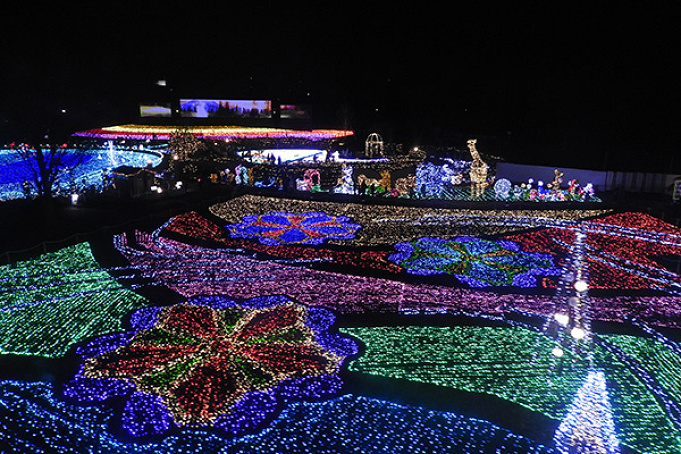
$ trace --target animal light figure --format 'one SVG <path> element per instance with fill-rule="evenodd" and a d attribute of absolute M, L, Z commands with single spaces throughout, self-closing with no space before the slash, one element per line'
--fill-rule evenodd
<path fill-rule="evenodd" d="M 550 189 L 553 189 L 554 192 L 558 192 L 560 189 L 560 185 L 563 181 L 562 177 L 565 174 L 558 169 L 555 169 L 554 172 L 555 176 L 551 183 L 550 183 L 546 186 Z"/>
<path fill-rule="evenodd" d="M 466 143 L 473 159 L 470 172 L 471 186 L 471 198 L 477 198 L 481 197 L 485 189 L 488 184 L 487 180 L 488 166 L 480 157 L 476 147 L 477 139 L 471 139 Z"/>

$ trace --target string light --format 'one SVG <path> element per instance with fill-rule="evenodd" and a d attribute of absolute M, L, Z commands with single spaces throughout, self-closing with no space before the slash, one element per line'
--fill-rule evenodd
<path fill-rule="evenodd" d="M 120 441 L 111 432 L 112 412 L 99 406 L 81 406 L 65 403 L 55 395 L 52 385 L 40 382 L 27 383 L 2 381 L 0 385 L 0 408 L 9 409 L 0 421 L 0 435 L 5 446 L 13 452 L 114 452 L 130 454 L 193 454 L 225 452 L 241 453 L 254 452 L 273 454 L 283 452 L 316 453 L 337 452 L 339 447 L 348 452 L 406 452 L 424 454 L 435 452 L 455 452 L 463 454 L 475 454 L 486 451 L 513 454 L 552 454 L 554 450 L 484 421 L 446 412 L 440 412 L 349 394 L 319 402 L 293 402 L 286 405 L 266 430 L 236 438 L 219 436 L 215 433 L 197 429 L 174 432 L 160 440 Z"/>
<path fill-rule="evenodd" d="M 678 294 L 681 290 L 681 280 L 677 274 L 664 269 L 655 261 L 654 257 L 673 255 L 681 255 L 681 229 L 646 214 L 629 212 L 609 215 L 579 223 L 579 228 L 586 236 L 582 255 L 590 270 L 589 286 L 594 289 L 631 290 L 662 290 L 672 294 Z M 550 228 L 522 234 L 513 234 L 505 237 L 518 243 L 525 250 L 544 253 L 567 254 L 572 243 L 573 229 L 569 228 Z"/>
<path fill-rule="evenodd" d="M 286 294 L 302 303 L 314 305 L 320 304 L 343 313 L 370 311 L 374 312 L 389 311 L 429 313 L 457 313 L 461 312 L 499 314 L 510 308 L 519 309 L 552 316 L 555 312 L 554 298 L 550 296 L 508 293 L 498 294 L 448 286 L 416 284 L 386 279 L 345 274 L 302 267 L 297 263 L 280 263 L 270 260 L 258 260 L 244 254 L 246 248 L 282 257 L 294 257 L 303 247 L 284 246 L 270 247 L 251 242 L 225 243 L 233 248 L 217 249 L 194 246 L 159 236 L 138 232 L 133 247 L 129 246 L 126 234 L 114 238 L 116 246 L 141 274 L 188 297 L 203 294 L 229 294 L 241 298 L 250 298 L 264 294 Z M 656 326 L 681 327 L 681 298 L 674 296 L 636 296 L 590 296 L 591 317 L 598 320 L 622 322 L 627 314 L 638 314 L 639 319 Z M 312 261 L 321 259 L 357 266 L 386 270 L 380 257 L 387 258 L 387 253 L 365 251 L 361 254 L 332 256 L 331 249 L 306 248 L 310 252 L 301 256 Z M 186 230 L 182 227 L 174 231 L 189 233 L 200 238 L 215 238 L 217 230 L 210 230 L 210 223 L 204 223 L 196 229 Z M 387 269 L 395 273 L 400 269 Z M 169 225 L 175 225 L 172 219 Z"/>
<path fill-rule="evenodd" d="M 554 318 L 558 324 L 564 327 L 568 325 L 570 320 L 570 318 L 568 314 L 558 312 L 554 314 Z"/>
<path fill-rule="evenodd" d="M 349 218 L 345 216 L 330 216 L 323 212 L 292 213 L 288 212 L 274 212 L 264 215 L 251 215 L 242 217 L 244 222 L 225 226 L 233 237 L 256 238 L 262 243 L 269 245 L 292 244 L 319 244 L 330 239 L 340 240 L 353 239 L 355 232 L 362 226 L 355 224 L 349 223 Z"/>
<path fill-rule="evenodd" d="M 610 210 L 470 210 L 405 206 L 309 201 L 250 195 L 245 195 L 209 207 L 210 213 L 222 219 L 228 224 L 240 223 L 243 215 L 261 215 L 278 211 L 302 213 L 319 211 L 332 215 L 341 215 L 351 217 L 353 222 L 362 226 L 354 239 L 345 244 L 356 246 L 376 246 L 408 241 L 424 236 L 448 237 L 460 235 L 468 235 L 482 237 L 493 235 L 507 234 L 526 229 L 551 226 L 575 226 L 575 221 L 607 214 Z M 526 251 L 543 252 L 533 249 L 522 249 Z"/>
<path fill-rule="evenodd" d="M 347 137 L 353 135 L 353 131 L 345 130 L 324 129 L 306 130 L 296 130 L 280 128 L 267 128 L 232 126 L 185 126 L 188 132 L 204 139 L 215 140 L 270 139 L 303 139 L 313 141 L 317 141 Z M 121 140 L 169 140 L 169 136 L 177 130 L 177 126 L 156 126 L 128 124 L 124 125 L 92 129 L 74 133 L 73 136 L 91 138 Z"/>
<path fill-rule="evenodd" d="M 122 329 L 120 320 L 129 311 L 142 307 L 146 302 L 145 298 L 121 286 L 97 263 L 92 255 L 89 245 L 82 243 L 51 253 L 44 254 L 34 259 L 0 267 L 0 333 L 0 353 L 6 353 L 58 357 L 64 355 L 72 344 L 91 336 Z"/>
<path fill-rule="evenodd" d="M 278 398 L 321 398 L 338 392 L 342 385 L 338 374 L 345 358 L 359 351 L 355 343 L 325 331 L 333 322 L 333 316 L 327 311 L 316 308 L 308 309 L 279 296 L 255 299 L 241 303 L 225 297 L 205 297 L 154 310 L 145 307 L 131 317 L 132 331 L 122 335 L 101 337 L 78 349 L 84 361 L 78 373 L 64 388 L 64 396 L 85 402 L 104 401 L 117 394 L 127 396 L 121 424 L 130 435 L 137 437 L 162 434 L 172 427 L 217 427 L 233 435 L 259 427 L 276 408 Z"/>
<path fill-rule="evenodd" d="M 354 372 L 383 377 L 408 380 L 479 393 L 491 394 L 559 420 L 565 419 L 571 401 L 591 369 L 587 360 L 576 361 L 573 351 L 565 350 L 561 360 L 570 366 L 558 370 L 551 365 L 557 356 L 546 354 L 533 359 L 538 344 L 548 353 L 556 346 L 551 339 L 527 328 L 512 328 L 469 326 L 443 327 L 402 326 L 398 327 L 374 327 L 342 328 L 341 332 L 358 339 L 365 345 L 365 353 L 350 363 L 349 369 Z M 639 452 L 672 454 L 681 450 L 681 438 L 672 414 L 667 409 L 675 404 L 670 400 L 672 385 L 678 394 L 681 382 L 674 368 L 679 367 L 680 357 L 675 356 L 659 361 L 658 353 L 647 356 L 648 351 L 664 352 L 667 348 L 650 339 L 618 335 L 607 335 L 604 342 L 594 344 L 594 363 L 597 368 L 607 370 L 612 389 L 618 390 L 611 395 L 613 416 L 616 421 L 620 442 Z M 664 388 L 656 388 L 647 370 L 661 372 L 660 383 L 667 383 Z M 633 357 L 615 352 L 613 344 L 630 346 L 627 351 L 640 351 Z"/>
<path fill-rule="evenodd" d="M 535 320 L 538 315 L 572 331 L 579 328 L 592 345 L 594 368 L 606 370 L 612 394 L 612 413 L 621 443 L 639 452 L 670 454 L 681 450 L 681 384 L 678 346 L 648 325 L 678 328 L 681 318 L 681 299 L 673 292 L 679 276 L 660 268 L 651 257 L 659 253 L 675 253 L 681 246 L 680 230 L 646 215 L 626 213 L 585 220 L 585 210 L 541 219 L 529 211 L 515 219 L 510 213 L 492 211 L 471 213 L 402 207 L 390 213 L 388 207 L 293 202 L 288 206 L 263 198 L 241 198 L 210 208 L 228 223 L 243 222 L 242 216 L 282 212 L 346 216 L 363 227 L 347 240 L 329 239 L 330 245 L 266 245 L 253 238 L 231 238 L 226 230 L 193 212 L 173 219 L 154 232 L 115 236 L 114 246 L 130 260 L 130 266 L 109 269 L 133 288 L 142 285 L 165 285 L 190 299 L 182 308 L 150 306 L 131 308 L 130 330 L 96 328 L 76 350 L 84 363 L 57 400 L 47 384 L 0 384 L 0 405 L 12 401 L 10 416 L 0 419 L 0 434 L 13 434 L 20 452 L 37 452 L 35 438 L 57 453 L 67 446 L 107 446 L 101 451 L 160 452 L 170 445 L 179 452 L 268 451 L 324 452 L 335 446 L 391 452 L 478 452 L 495 448 L 503 452 L 552 452 L 487 424 L 440 414 L 417 409 L 349 395 L 321 402 L 299 402 L 327 398 L 344 389 L 337 359 L 357 354 L 356 337 L 367 351 L 350 365 L 352 371 L 495 395 L 558 420 L 569 420 L 569 404 L 591 369 L 584 350 L 571 348 L 504 317 L 508 313 Z M 565 291 L 564 305 L 557 309 L 555 298 L 537 292 L 488 292 L 452 284 L 420 284 L 404 278 L 404 268 L 388 259 L 395 244 L 425 237 L 427 229 L 448 231 L 447 241 L 459 237 L 481 247 L 488 241 L 509 250 L 555 257 L 561 273 L 537 278 L 537 289 Z M 3 268 L 0 278 L 0 315 L 27 313 L 36 320 L 25 332 L 39 332 L 45 310 L 69 300 L 71 291 L 83 302 L 100 294 L 105 299 L 122 290 L 92 258 L 76 266 L 73 250 L 62 255 L 42 257 L 44 264 Z M 466 314 L 477 322 L 502 321 L 515 328 L 455 327 L 406 327 L 342 328 L 340 336 L 331 331 L 335 317 L 325 307 L 341 313 Z M 590 319 L 625 322 L 631 314 L 650 338 L 591 333 Z M 331 373 L 318 373 L 317 362 L 306 354 L 294 361 L 273 360 L 292 351 L 280 346 L 302 343 L 336 364 Z M 226 369 L 219 353 L 237 345 L 266 367 L 248 367 L 229 357 L 231 377 L 220 377 L 217 371 Z M 135 438 L 164 433 L 164 441 L 120 444 L 111 436 L 119 425 Z M 275 381 L 265 373 L 273 368 L 285 372 L 295 363 L 311 373 Z M 221 326 L 231 326 L 233 336 L 212 336 L 211 323 L 191 324 L 191 320 L 220 320 Z M 645 291 L 666 289 L 668 296 L 625 295 L 631 288 Z M 327 263 L 344 264 L 354 272 L 326 271 Z M 578 231 L 584 232 L 581 250 L 569 252 Z M 617 290 L 597 297 L 586 295 L 592 288 Z M 575 259 L 586 265 L 578 272 L 566 273 Z M 196 383 L 179 388 L 186 373 L 196 377 Z M 58 341 L 66 347 L 84 339 L 76 336 Z M 76 406 L 63 402 L 64 397 L 95 405 Z M 155 367 L 154 357 L 168 357 L 163 367 Z M 380 270 L 382 278 L 367 276 L 363 270 Z M 49 326 L 54 333 L 64 318 L 55 318 Z M 103 408 L 116 401 L 126 402 L 112 411 Z M 161 389 L 179 390 L 167 400 Z M 85 303 L 82 310 L 103 315 Z M 606 282 L 617 275 L 624 278 L 614 284 Z M 39 347 L 32 346 L 21 351 L 33 354 Z M 124 370 L 135 378 L 115 375 Z M 14 346 L 25 341 L 9 337 Z M 266 422 L 269 429 L 254 433 Z"/>
<path fill-rule="evenodd" d="M 390 256 L 389 260 L 403 266 L 408 273 L 422 275 L 451 274 L 471 287 L 483 287 L 493 285 L 532 287 L 537 285 L 536 275 L 557 275 L 559 270 L 553 267 L 552 256 L 521 252 L 515 243 L 507 241 L 492 241 L 474 237 L 457 237 L 450 240 L 441 238 L 423 237 L 410 242 L 396 244 L 395 248 L 398 252 Z"/>
<path fill-rule="evenodd" d="M 605 381 L 605 377 L 602 371 L 589 371 L 583 384 L 579 389 L 564 418 L 555 433 L 554 440 L 557 451 L 561 454 L 584 453 L 596 452 L 606 454 L 620 454 L 619 444 L 615 431 L 614 423 Z"/>
<path fill-rule="evenodd" d="M 570 332 L 571 336 L 576 340 L 580 340 L 584 339 L 587 335 L 587 333 L 583 328 L 579 327 L 574 327 Z"/>
<path fill-rule="evenodd" d="M 101 173 L 122 165 L 140 168 L 147 167 L 149 160 L 152 166 L 158 166 L 162 159 L 160 154 L 115 147 L 110 148 L 76 149 L 59 150 L 65 154 L 62 158 L 65 163 L 56 181 L 56 185 L 63 194 L 72 191 L 74 187 L 79 191 L 94 186 L 101 190 L 104 184 Z M 35 177 L 29 166 L 20 160 L 16 150 L 8 149 L 0 149 L 0 200 L 6 200 L 24 198 L 26 194 L 23 185 L 25 181 L 33 182 Z"/>

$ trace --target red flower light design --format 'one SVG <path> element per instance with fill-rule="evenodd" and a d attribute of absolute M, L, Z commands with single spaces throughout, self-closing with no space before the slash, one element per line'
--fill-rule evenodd
<path fill-rule="evenodd" d="M 248 392 L 272 389 L 283 380 L 308 376 L 317 377 L 338 372 L 344 357 L 327 349 L 316 341 L 315 331 L 306 323 L 308 308 L 291 303 L 262 308 L 236 306 L 220 308 L 188 303 L 163 308 L 158 312 L 156 324 L 148 328 L 138 331 L 130 341 L 114 350 L 89 358 L 84 362 L 82 376 L 86 378 L 128 379 L 132 381 L 139 392 L 156 395 L 162 399 L 177 424 L 181 426 L 210 426 Z"/>

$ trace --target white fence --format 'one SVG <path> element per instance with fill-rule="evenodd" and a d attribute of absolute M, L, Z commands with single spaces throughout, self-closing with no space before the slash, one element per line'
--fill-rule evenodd
<path fill-rule="evenodd" d="M 672 195 L 674 180 L 681 177 L 677 174 L 650 173 L 603 171 L 567 168 L 558 168 L 563 174 L 563 185 L 567 186 L 570 180 L 577 179 L 582 186 L 588 183 L 592 183 L 597 192 L 618 190 L 631 192 L 654 193 Z M 545 184 L 551 182 L 554 177 L 554 167 L 525 165 L 500 162 L 496 166 L 496 179 L 505 178 L 514 183 L 522 183 L 531 178 L 536 182 L 542 180 Z"/>

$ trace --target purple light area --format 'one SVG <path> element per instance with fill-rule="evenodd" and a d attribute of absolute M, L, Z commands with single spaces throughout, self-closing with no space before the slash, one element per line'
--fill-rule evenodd
<path fill-rule="evenodd" d="M 134 330 L 149 329 L 157 323 L 157 318 L 159 313 L 163 307 L 153 306 L 149 307 L 143 308 L 133 313 L 130 319 L 130 325 Z"/>
<path fill-rule="evenodd" d="M 160 397 L 146 393 L 134 392 L 127 401 L 122 414 L 122 426 L 133 436 L 137 437 L 157 435 L 165 432 L 174 425 L 171 415 Z"/>
<path fill-rule="evenodd" d="M 275 410 L 278 402 L 276 390 L 267 390 L 250 392 L 246 394 L 232 407 L 232 411 L 224 414 L 215 421 L 214 426 L 223 430 L 229 435 L 233 436 L 254 430 L 270 417 Z"/>
<path fill-rule="evenodd" d="M 375 312 L 428 313 L 436 312 L 501 314 L 510 308 L 529 311 L 544 315 L 553 315 L 555 307 L 554 296 L 507 293 L 499 294 L 475 290 L 436 285 L 414 284 L 379 278 L 350 275 L 290 266 L 272 261 L 261 261 L 223 251 L 194 247 L 161 237 L 156 244 L 148 234 L 139 233 L 136 248 L 129 247 L 124 236 L 118 237 L 117 243 L 120 251 L 146 276 L 187 297 L 206 295 L 229 295 L 235 298 L 247 299 L 267 295 L 286 295 L 305 305 L 325 307 L 340 313 Z M 641 296 L 619 295 L 615 296 L 590 296 L 592 319 L 623 322 L 625 316 L 635 316 L 649 325 L 681 328 L 681 296 Z"/>
<path fill-rule="evenodd" d="M 281 382 L 278 391 L 281 395 L 288 399 L 318 399 L 325 396 L 337 394 L 341 390 L 343 383 L 341 379 L 336 375 L 324 375 L 317 377 L 309 376 L 286 380 Z"/>
<path fill-rule="evenodd" d="M 75 379 L 65 384 L 63 390 L 63 396 L 83 402 L 100 402 L 114 397 L 127 395 L 135 388 L 134 384 L 128 380 L 101 378 L 91 378 L 83 377 L 79 374 Z"/>
<path fill-rule="evenodd" d="M 131 339 L 134 334 L 133 332 L 123 332 L 121 333 L 115 333 L 98 337 L 84 346 L 76 348 L 76 353 L 80 355 L 84 360 L 113 350 L 127 343 Z"/>

